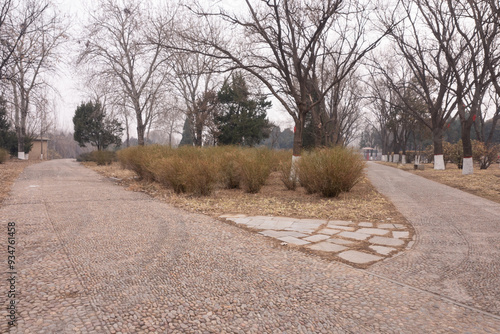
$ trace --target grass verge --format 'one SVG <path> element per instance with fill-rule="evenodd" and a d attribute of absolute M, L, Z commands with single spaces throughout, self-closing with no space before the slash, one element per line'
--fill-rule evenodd
<path fill-rule="evenodd" d="M 14 182 L 19 176 L 27 166 L 31 165 L 39 161 L 35 161 L 12 159 L 7 160 L 7 161 L 0 165 L 0 206 L 8 195 Z"/>

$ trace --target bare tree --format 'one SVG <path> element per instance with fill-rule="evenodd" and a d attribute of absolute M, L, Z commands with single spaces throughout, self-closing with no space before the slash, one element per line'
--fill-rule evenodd
<path fill-rule="evenodd" d="M 390 125 L 392 121 L 391 116 L 394 114 L 392 110 L 394 106 L 393 102 L 395 98 L 395 94 L 386 78 L 382 76 L 378 77 L 372 73 L 369 81 L 368 82 L 369 91 L 366 97 L 371 103 L 371 111 L 375 118 L 374 122 L 372 124 L 372 128 L 379 136 L 382 152 L 382 161 L 389 161 L 388 157 L 390 145 L 391 135 Z"/>
<path fill-rule="evenodd" d="M 25 145 L 25 138 L 27 134 L 27 120 L 32 104 L 31 100 L 36 90 L 47 85 L 43 78 L 44 73 L 54 70 L 57 57 L 57 50 L 66 37 L 62 23 L 58 20 L 58 15 L 55 10 L 51 12 L 44 10 L 31 24 L 31 30 L 23 34 L 19 40 L 13 54 L 13 62 L 10 68 L 12 76 L 10 80 L 12 85 L 14 110 L 15 110 L 15 125 L 18 142 L 18 154 L 19 158 L 24 159 Z M 25 22 L 26 13 L 31 13 L 33 4 L 29 2 L 19 8 L 21 24 Z"/>
<path fill-rule="evenodd" d="M 359 76 L 353 73 L 347 77 L 345 81 L 338 83 L 325 97 L 325 103 L 327 119 L 324 125 L 323 124 L 326 146 L 334 145 L 347 145 L 353 141 L 358 134 L 360 130 L 362 115 L 362 106 L 361 81 Z"/>
<path fill-rule="evenodd" d="M 498 32 L 500 19 L 500 6 L 496 0 L 486 0 L 481 11 L 478 3 L 470 2 L 474 16 L 475 27 L 483 44 L 484 52 L 484 61 L 490 75 L 491 84 L 496 95 L 490 93 L 490 99 L 494 104 L 494 113 L 492 117 L 492 126 L 488 135 L 485 134 L 484 127 L 485 116 L 481 112 L 479 115 L 480 127 L 475 122 L 476 132 L 479 139 L 485 143 L 488 148 L 491 144 L 497 123 L 500 118 L 500 49 L 499 45 L 500 41 L 500 37 Z"/>
<path fill-rule="evenodd" d="M 125 93 L 135 112 L 139 145 L 144 145 L 147 126 L 152 123 L 155 111 L 155 100 L 166 81 L 165 68 L 168 59 L 162 51 L 158 41 L 166 36 L 164 31 L 170 31 L 171 18 L 153 18 L 145 4 L 136 1 L 126 0 L 123 5 L 117 0 L 104 0 L 99 2 L 98 10 L 89 13 L 90 19 L 86 34 L 82 40 L 82 44 L 86 47 L 81 52 L 78 62 L 91 64 L 97 74 L 113 76 L 120 82 Z M 157 43 L 151 43 L 153 39 Z M 175 12 L 170 13 L 174 16 Z"/>
<path fill-rule="evenodd" d="M 19 2 L 15 2 L 11 0 L 4 0 L 0 6 L 0 81 L 10 77 L 14 74 L 10 69 L 15 57 L 15 51 L 19 44 L 26 34 L 31 34 L 38 28 L 33 25 L 43 14 L 49 6 L 48 2 L 44 1 L 31 0 L 26 0 Z"/>
<path fill-rule="evenodd" d="M 214 52 L 206 47 L 202 53 L 187 52 L 180 50 L 187 48 L 186 41 L 178 39 L 175 44 L 176 51 L 172 58 L 171 66 L 174 74 L 172 83 L 184 101 L 186 118 L 190 124 L 191 133 L 195 146 L 201 146 L 203 141 L 202 137 L 205 129 L 213 113 L 216 101 L 216 96 L 215 92 L 216 88 L 220 83 L 216 75 L 219 70 L 220 65 L 218 60 L 206 54 Z"/>
<path fill-rule="evenodd" d="M 480 111 L 486 91 L 491 83 L 489 70 L 492 60 L 489 56 L 496 46 L 496 42 L 500 34 L 500 23 L 494 19 L 495 13 L 491 12 L 492 7 L 486 2 L 477 2 L 462 0 L 453 1 L 447 0 L 445 6 L 441 0 L 428 1 L 418 1 L 418 5 L 427 25 L 431 30 L 434 37 L 438 42 L 455 79 L 455 84 L 451 87 L 456 97 L 458 113 L 461 123 L 461 132 L 464 158 L 463 165 L 463 174 L 473 174 L 471 129 Z"/>
<path fill-rule="evenodd" d="M 407 69 L 397 72 L 390 73 L 382 66 L 377 66 L 381 73 L 385 75 L 388 81 L 405 104 L 414 117 L 431 130 L 433 136 L 434 152 L 434 169 L 445 169 L 443 154 L 443 138 L 445 126 L 454 113 L 456 105 L 456 99 L 450 88 L 454 83 L 453 68 L 446 59 L 447 55 L 443 48 L 455 48 L 454 39 L 455 29 L 450 21 L 444 21 L 442 25 L 438 26 L 436 32 L 442 36 L 441 40 L 437 40 L 433 34 L 432 27 L 426 26 L 426 18 L 432 16 L 436 11 L 440 14 L 446 5 L 437 0 L 433 2 L 436 8 L 422 6 L 423 1 L 401 0 L 398 14 L 391 17 L 382 19 L 386 26 L 394 26 L 394 22 L 401 22 L 391 31 L 390 36 L 396 47 L 396 63 L 402 60 L 408 68 L 412 77 L 408 87 L 398 87 L 398 82 L 409 82 L 405 80 L 401 81 L 397 76 L 406 73 Z M 413 95 L 424 101 L 427 106 L 427 113 L 422 113 L 419 106 L 415 107 L 402 93 L 409 90 L 413 91 Z"/>
<path fill-rule="evenodd" d="M 303 1 L 293 0 L 246 0 L 247 15 L 230 13 L 221 8 L 216 13 L 198 8 L 194 10 L 199 16 L 205 19 L 208 25 L 190 37 L 193 46 L 190 50 L 194 52 L 202 45 L 214 48 L 217 52 L 210 55 L 231 62 L 233 68 L 244 69 L 260 80 L 281 104 L 294 120 L 295 126 L 293 153 L 296 157 L 300 156 L 302 147 L 302 139 L 306 115 L 321 102 L 329 91 L 349 74 L 363 57 L 378 44 L 380 38 L 373 42 L 367 42 L 363 33 L 366 27 L 367 7 L 357 2 L 347 2 L 340 0 Z M 315 97 L 311 88 L 316 80 L 320 54 L 339 55 L 339 70 Z M 241 40 L 229 40 L 219 33 L 212 21 L 214 17 L 224 24 L 237 35 L 241 36 Z"/>

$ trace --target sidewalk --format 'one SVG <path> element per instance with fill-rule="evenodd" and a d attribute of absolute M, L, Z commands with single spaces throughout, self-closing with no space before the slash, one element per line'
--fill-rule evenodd
<path fill-rule="evenodd" d="M 416 241 L 411 251 L 405 253 L 393 260 L 374 265 L 369 271 L 415 287 L 435 293 L 500 316 L 500 204 L 493 202 L 394 168 L 370 162 L 368 166 L 368 176 L 378 191 L 389 198 L 400 212 L 412 223 L 416 232 Z"/>

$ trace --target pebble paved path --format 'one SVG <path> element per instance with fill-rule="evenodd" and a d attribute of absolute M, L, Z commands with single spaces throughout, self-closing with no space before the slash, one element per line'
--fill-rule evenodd
<path fill-rule="evenodd" d="M 402 214 L 412 223 L 416 232 L 416 241 L 411 251 L 405 253 L 391 261 L 376 264 L 369 269 L 370 271 L 413 286 L 442 295 L 493 314 L 500 315 L 500 204 L 475 196 L 394 168 L 374 163 L 369 163 L 368 176 L 377 189 L 391 200 Z"/>
<path fill-rule="evenodd" d="M 6 302 L 2 298 L 0 333 L 23 333 L 412 333 L 499 333 L 500 317 L 468 307 L 425 291 L 392 281 L 369 272 L 277 245 L 267 237 L 200 215 L 189 214 L 140 193 L 129 192 L 71 160 L 57 160 L 29 166 L 15 184 L 12 194 L 0 209 L 1 245 L 5 245 L 7 221 L 15 221 L 17 230 L 17 269 L 19 276 L 16 284 L 18 325 L 8 329 L 6 319 Z M 2 275 L 0 293 L 5 297 L 8 286 Z M 6 248 L 2 247 L 0 257 L 7 259 Z M 414 274 L 425 277 L 425 271 Z M 3 259 L 0 265 L 7 266 Z"/>

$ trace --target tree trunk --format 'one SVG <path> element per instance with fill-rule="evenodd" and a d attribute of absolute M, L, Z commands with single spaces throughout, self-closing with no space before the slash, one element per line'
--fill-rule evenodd
<path fill-rule="evenodd" d="M 194 144 L 195 146 L 200 147 L 202 146 L 202 133 L 203 129 L 199 122 L 197 122 L 195 131 Z"/>
<path fill-rule="evenodd" d="M 128 118 L 126 115 L 125 119 L 126 123 L 126 146 L 127 148 L 130 147 L 130 142 L 129 125 Z"/>
<path fill-rule="evenodd" d="M 434 169 L 437 170 L 445 170 L 445 166 L 443 154 L 444 153 L 443 148 L 443 129 L 440 127 L 436 127 L 433 129 L 433 133 L 434 155 Z"/>
<path fill-rule="evenodd" d="M 301 112 L 299 114 L 299 118 L 295 125 L 294 131 L 293 150 L 293 155 L 296 156 L 301 156 L 302 146 L 302 139 L 304 127 L 305 119 L 305 113 Z"/>
<path fill-rule="evenodd" d="M 470 134 L 473 123 L 466 119 L 461 119 L 461 136 L 463 148 L 463 163 L 462 174 L 465 175 L 473 174 L 473 168 L 472 149 L 471 136 Z"/>
<path fill-rule="evenodd" d="M 144 138 L 145 130 L 145 126 L 143 125 L 138 125 L 137 127 L 138 141 L 138 145 L 140 146 L 144 146 L 145 144 Z"/>

